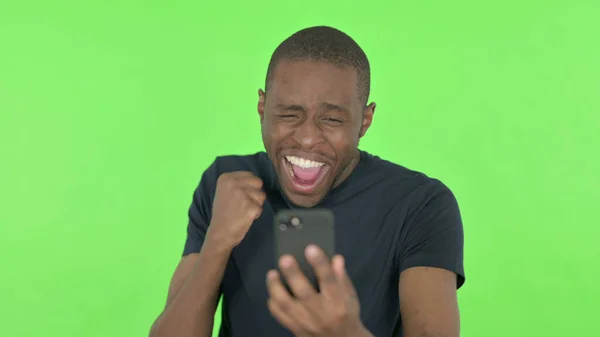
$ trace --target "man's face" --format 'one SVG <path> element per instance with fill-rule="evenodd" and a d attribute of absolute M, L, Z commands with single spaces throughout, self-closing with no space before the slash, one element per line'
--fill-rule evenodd
<path fill-rule="evenodd" d="M 374 103 L 366 107 L 360 100 L 358 91 L 357 72 L 351 68 L 341 68 L 326 62 L 303 61 L 291 62 L 282 61 L 276 66 L 267 94 L 259 90 L 258 112 L 261 118 L 262 136 L 265 148 L 277 172 L 281 187 L 291 201 L 299 207 L 313 207 L 325 197 L 328 191 L 347 178 L 360 159 L 357 150 L 359 139 L 365 134 L 371 123 L 374 110 Z"/>

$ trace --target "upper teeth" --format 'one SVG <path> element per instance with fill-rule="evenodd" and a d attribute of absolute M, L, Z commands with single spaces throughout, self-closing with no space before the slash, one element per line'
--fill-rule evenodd
<path fill-rule="evenodd" d="M 298 157 L 292 156 L 286 156 L 286 158 L 291 164 L 304 168 L 320 167 L 324 165 L 324 163 L 314 161 Z"/>

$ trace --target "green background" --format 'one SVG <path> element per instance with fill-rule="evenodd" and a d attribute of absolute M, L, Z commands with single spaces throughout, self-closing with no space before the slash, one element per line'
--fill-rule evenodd
<path fill-rule="evenodd" d="M 455 191 L 464 215 L 467 284 L 459 291 L 463 336 L 591 336 L 598 333 L 599 274 L 600 130 L 600 6 L 597 1 L 348 1 L 259 2 L 149 1 L 18 1 L 0 0 L 0 335 L 14 337 L 144 336 L 163 306 L 170 277 L 181 255 L 186 232 L 187 210 L 200 175 L 217 155 L 251 153 L 262 149 L 256 105 L 258 87 L 262 87 L 269 57 L 276 45 L 293 32 L 310 25 L 331 24 L 351 34 L 367 52 L 372 64 L 372 100 L 379 103 L 373 126 L 361 144 L 363 149 L 441 179 Z"/>

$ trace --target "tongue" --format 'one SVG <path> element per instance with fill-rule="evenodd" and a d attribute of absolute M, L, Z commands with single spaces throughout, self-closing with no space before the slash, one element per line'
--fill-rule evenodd
<path fill-rule="evenodd" d="M 321 169 L 320 167 L 307 168 L 303 168 L 292 164 L 292 168 L 295 175 L 298 179 L 309 182 L 312 182 L 317 179 Z"/>

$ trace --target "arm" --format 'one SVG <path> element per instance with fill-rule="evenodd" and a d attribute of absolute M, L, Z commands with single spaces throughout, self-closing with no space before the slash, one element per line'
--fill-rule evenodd
<path fill-rule="evenodd" d="M 400 307 L 404 328 L 404 337 L 459 337 L 459 314 L 456 291 L 456 274 L 447 270 L 428 267 L 413 267 L 403 272 L 400 277 L 399 285 Z"/>
<path fill-rule="evenodd" d="M 209 337 L 212 331 L 214 314 L 220 292 L 220 286 L 233 248 L 241 241 L 256 218 L 260 216 L 266 195 L 261 189 L 263 184 L 261 180 L 250 172 L 241 171 L 228 173 L 218 176 L 214 163 L 205 173 L 199 187 L 195 191 L 194 198 L 189 214 L 188 234 L 184 250 L 184 256 L 172 279 L 170 292 L 166 307 L 151 329 L 150 337 Z M 209 218 L 211 225 L 209 229 Z"/>
<path fill-rule="evenodd" d="M 431 184 L 422 190 L 423 196 L 421 206 L 413 212 L 402 236 L 400 255 L 398 257 L 400 275 L 399 286 L 400 308 L 405 337 L 458 337 L 460 333 L 460 321 L 457 297 L 457 290 L 464 283 L 463 256 L 463 228 L 459 209 L 455 197 L 447 187 L 435 179 Z"/>
<path fill-rule="evenodd" d="M 151 330 L 150 337 L 177 336 L 210 337 L 212 333 L 214 316 L 219 296 L 219 289 L 229 256 L 229 250 L 214 246 L 208 240 L 199 254 L 190 254 L 182 258 L 176 270 L 172 279 L 167 300 L 167 304 L 163 312 L 156 321 Z"/>
<path fill-rule="evenodd" d="M 151 328 L 150 337 L 192 337 L 209 337 L 212 333 L 214 315 L 218 302 L 220 286 L 229 256 L 231 250 L 216 245 L 208 238 L 209 224 L 212 214 L 212 204 L 216 189 L 216 182 L 218 175 L 215 161 L 204 173 L 198 187 L 194 192 L 192 204 L 189 209 L 189 218 L 186 241 L 183 256 L 173 275 L 169 288 L 166 306 Z"/>

